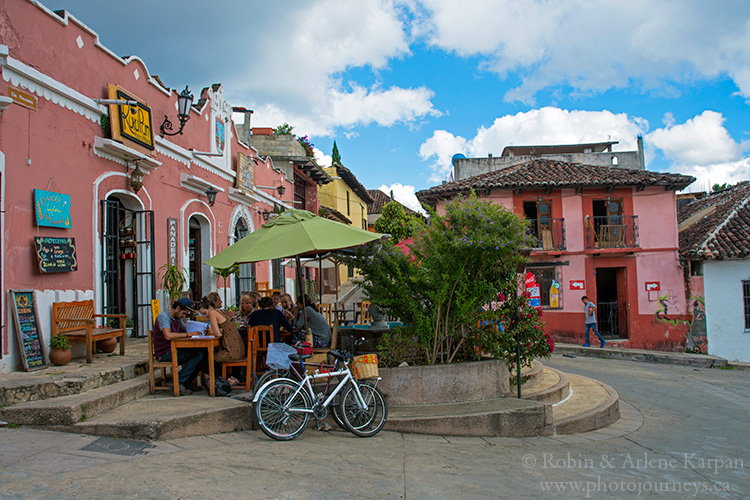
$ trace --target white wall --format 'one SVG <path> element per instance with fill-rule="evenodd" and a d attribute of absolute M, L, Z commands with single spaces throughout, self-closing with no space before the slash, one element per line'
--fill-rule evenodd
<path fill-rule="evenodd" d="M 708 345 L 709 354 L 719 356 L 732 361 L 750 362 L 750 331 L 745 331 L 742 280 L 750 280 L 750 260 L 738 261 L 704 261 L 704 291 L 706 310 Z"/>

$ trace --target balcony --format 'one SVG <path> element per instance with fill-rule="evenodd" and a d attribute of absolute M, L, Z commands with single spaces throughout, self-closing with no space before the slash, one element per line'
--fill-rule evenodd
<path fill-rule="evenodd" d="M 561 251 L 566 250 L 565 231 L 563 218 L 556 218 L 554 219 L 546 218 L 540 219 L 527 219 L 529 225 L 527 230 L 532 239 L 532 250 L 537 251 Z"/>
<path fill-rule="evenodd" d="M 585 228 L 586 248 L 590 250 L 609 249 L 620 249 L 639 248 L 638 233 L 638 216 L 631 216 L 612 215 L 606 216 L 585 217 Z"/>

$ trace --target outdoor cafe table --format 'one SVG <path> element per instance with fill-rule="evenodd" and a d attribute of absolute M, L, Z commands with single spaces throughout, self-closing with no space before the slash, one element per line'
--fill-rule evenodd
<path fill-rule="evenodd" d="M 212 336 L 193 336 L 191 337 L 172 340 L 172 342 L 176 348 L 200 348 L 207 349 L 208 353 L 209 383 L 209 395 L 214 398 L 215 394 L 215 378 L 214 355 L 214 347 L 218 346 L 220 342 L 219 338 Z"/>

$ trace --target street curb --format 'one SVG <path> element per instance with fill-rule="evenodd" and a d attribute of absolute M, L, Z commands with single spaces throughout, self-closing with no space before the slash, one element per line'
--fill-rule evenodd
<path fill-rule="evenodd" d="M 687 366 L 702 368 L 722 368 L 730 365 L 726 359 L 714 356 L 697 354 L 655 351 L 609 347 L 602 348 L 594 347 L 583 347 L 578 345 L 555 343 L 555 355 L 574 355 L 584 357 L 593 357 L 635 361 Z"/>

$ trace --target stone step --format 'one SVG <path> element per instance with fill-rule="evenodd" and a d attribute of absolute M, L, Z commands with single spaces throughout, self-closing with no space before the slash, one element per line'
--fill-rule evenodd
<path fill-rule="evenodd" d="M 552 433 L 557 434 L 570 434 L 588 431 L 601 428 L 616 422 L 620 418 L 619 407 L 619 396 L 613 388 L 601 382 L 580 375 L 568 374 L 570 389 L 570 395 L 565 399 L 553 405 L 553 414 Z"/>
<path fill-rule="evenodd" d="M 531 367 L 523 367 L 521 371 L 522 379 L 522 389 L 535 386 L 542 382 L 544 366 L 538 359 L 534 359 Z M 511 372 L 510 374 L 509 381 L 511 390 L 515 395 L 515 389 L 517 386 L 517 381 L 515 372 Z"/>
<path fill-rule="evenodd" d="M 68 427 L 131 401 L 149 392 L 149 378 L 147 374 L 141 376 L 77 394 L 62 396 L 43 400 L 26 402 L 6 407 L 0 409 L 0 419 L 20 425 L 39 426 L 55 425 Z"/>
<path fill-rule="evenodd" d="M 570 390 L 568 375 L 561 371 L 548 367 L 543 367 L 542 373 L 537 383 L 529 387 L 526 384 L 522 385 L 522 390 L 521 394 L 524 399 L 539 401 L 551 404 L 557 403 L 568 397 Z"/>
<path fill-rule="evenodd" d="M 457 403 L 390 407 L 385 430 L 425 434 L 464 436 L 504 436 L 508 437 L 535 436 L 551 432 L 552 414 L 551 406 L 540 402 L 513 398 L 500 398 L 491 400 Z"/>
<path fill-rule="evenodd" d="M 31 401 L 36 401 L 83 393 L 134 378 L 148 372 L 147 351 L 147 342 L 142 339 L 132 339 L 128 338 L 126 342 L 126 355 L 112 354 L 95 354 L 92 363 L 87 364 L 84 359 L 74 359 L 65 366 L 52 366 L 33 372 L 18 372 L 4 373 L 0 381 L 0 407 L 15 405 Z"/>
<path fill-rule="evenodd" d="M 115 436 L 123 438 L 156 440 L 239 431 L 253 428 L 252 405 L 241 401 L 225 397 L 212 398 L 201 391 L 189 396 L 176 397 L 161 395 L 148 395 L 82 422 L 77 423 L 71 427 L 56 430 L 103 436 Z"/>

